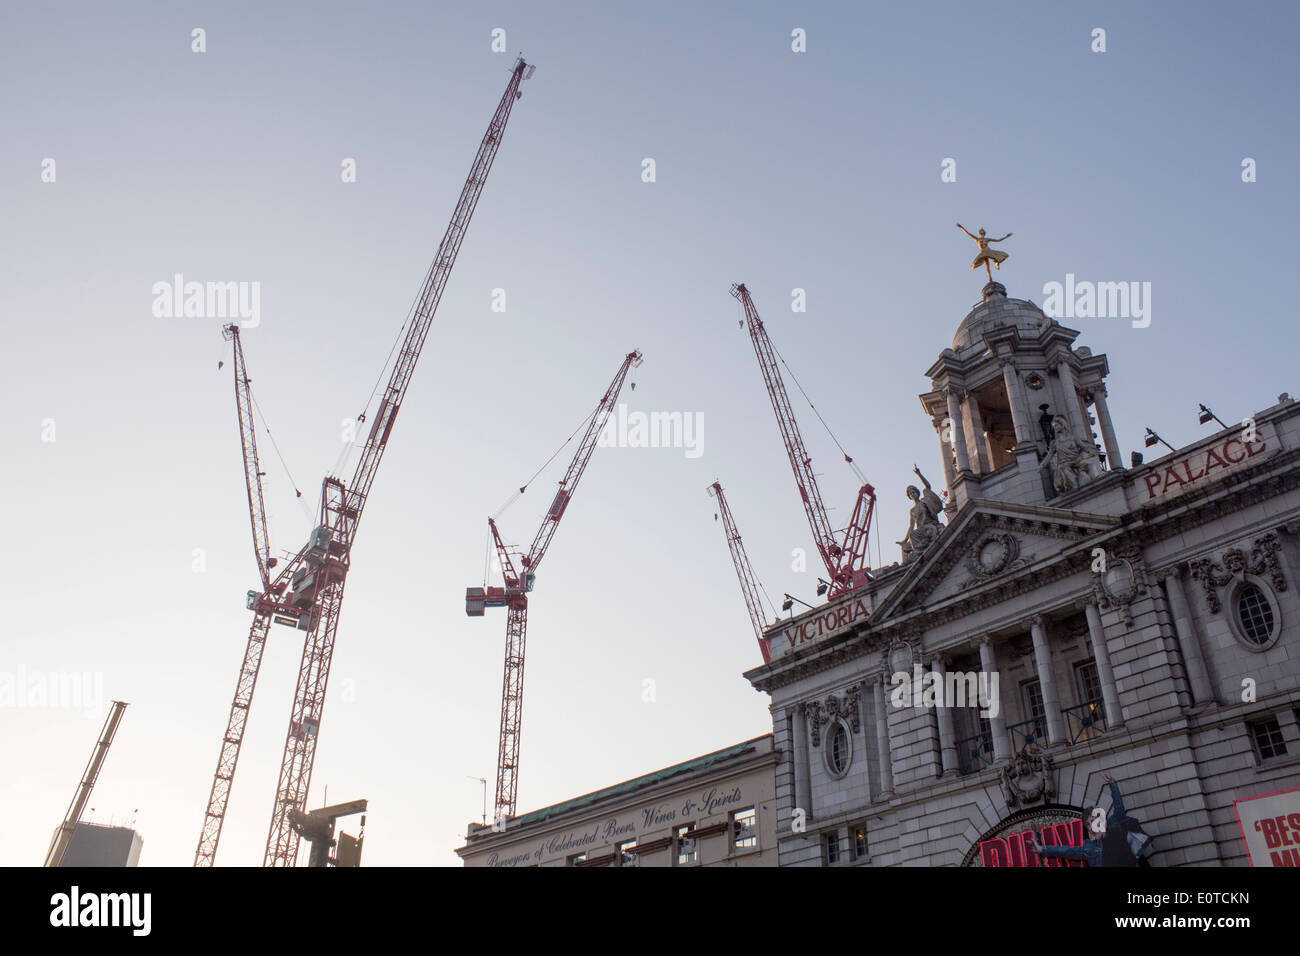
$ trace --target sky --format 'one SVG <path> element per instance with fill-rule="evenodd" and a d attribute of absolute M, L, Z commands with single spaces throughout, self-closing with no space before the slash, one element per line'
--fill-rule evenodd
<path fill-rule="evenodd" d="M 495 776 L 505 613 L 467 618 L 463 589 L 483 583 L 487 519 L 549 458 L 592 409 L 629 350 L 645 353 L 621 397 L 630 412 L 680 412 L 696 425 L 694 448 L 599 447 L 549 551 L 530 601 L 518 809 L 528 812 L 771 731 L 767 702 L 741 675 L 761 662 L 708 486 L 720 479 L 766 592 L 816 602 L 817 557 L 731 284 L 745 281 L 779 351 L 879 495 L 872 563 L 897 561 L 913 463 L 942 485 L 939 440 L 916 395 L 986 279 L 968 268 L 976 248 L 953 224 L 1013 234 L 998 278 L 1013 296 L 1043 303 L 1045 284 L 1075 279 L 1150 283 L 1150 320 L 1074 318 L 1077 343 L 1110 357 L 1109 405 L 1125 457 L 1150 426 L 1176 447 L 1198 439 L 1197 403 L 1233 423 L 1295 391 L 1291 303 L 1297 138 L 1296 8 L 1278 3 L 655 3 L 151 3 L 11 5 L 0 33 L 0 396 L 8 547 L 0 551 L 0 808 L 17 826 L 0 846 L 0 865 L 39 865 L 114 698 L 130 703 L 84 819 L 138 827 L 144 866 L 191 864 L 251 617 L 243 597 L 256 583 L 229 358 L 219 316 L 156 315 L 160 281 L 257 283 L 257 322 L 242 333 L 254 393 L 280 454 L 259 426 L 273 551 L 296 552 L 306 540 L 321 480 L 346 449 L 342 423 L 363 409 L 431 260 L 517 53 L 539 66 L 514 111 L 388 447 L 354 549 L 309 803 L 368 798 L 365 865 L 450 865 Z M 260 864 L 302 643 L 298 631 L 272 628 L 216 863 Z M 802 397 L 789 388 L 833 523 L 847 523 L 858 483 Z M 498 520 L 508 540 L 526 547 L 574 448 L 571 443 Z"/>

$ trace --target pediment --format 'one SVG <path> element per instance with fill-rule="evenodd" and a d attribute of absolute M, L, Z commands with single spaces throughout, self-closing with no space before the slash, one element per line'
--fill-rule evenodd
<path fill-rule="evenodd" d="M 1075 549 L 1084 541 L 1117 528 L 1121 522 L 1115 517 L 975 498 L 968 503 L 921 558 L 917 559 L 878 607 L 872 618 L 873 626 L 923 605 L 937 605 L 989 587 L 1000 586 L 1016 575 Z"/>

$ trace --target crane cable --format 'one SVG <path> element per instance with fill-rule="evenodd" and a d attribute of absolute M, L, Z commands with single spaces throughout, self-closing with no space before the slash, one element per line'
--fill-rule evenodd
<path fill-rule="evenodd" d="M 424 292 L 423 285 L 413 299 L 406 316 L 397 332 L 387 357 L 378 374 L 376 380 L 361 412 L 357 415 L 355 422 L 359 424 L 366 422 L 366 412 L 370 407 L 379 391 L 383 380 L 391 365 L 395 354 L 404 336 L 405 331 L 415 313 L 419 301 Z M 330 473 L 335 476 L 339 476 L 347 458 L 357 445 L 350 441 L 345 444 Z"/>
<path fill-rule="evenodd" d="M 855 474 L 861 482 L 866 483 L 866 478 L 860 468 L 855 464 L 854 460 L 846 451 L 819 411 L 809 397 L 801 384 L 786 361 L 773 343 L 773 350 L 805 399 L 842 455 L 845 462 L 849 464 Z"/>
<path fill-rule="evenodd" d="M 603 404 L 603 399 L 583 420 L 537 471 L 515 492 L 510 495 L 493 516 L 494 520 L 500 517 L 502 513 L 523 495 L 528 487 L 558 456 L 577 434 L 585 429 L 594 418 Z"/>
<path fill-rule="evenodd" d="M 855 474 L 862 483 L 867 483 L 865 475 L 844 448 L 808 395 L 790 367 L 769 337 L 768 341 L 781 364 L 784 366 L 801 394 L 841 453 L 845 462 L 849 464 Z M 744 314 L 743 306 L 737 299 L 737 308 L 738 314 Z M 741 328 L 745 326 L 746 318 L 742 318 L 740 322 Z"/>
<path fill-rule="evenodd" d="M 272 446 L 289 481 L 295 492 L 296 497 L 309 521 L 311 520 L 311 516 L 302 500 L 302 493 L 293 478 L 291 472 L 270 428 L 265 415 L 252 391 L 251 382 L 247 384 L 250 398 L 255 411 Z"/>

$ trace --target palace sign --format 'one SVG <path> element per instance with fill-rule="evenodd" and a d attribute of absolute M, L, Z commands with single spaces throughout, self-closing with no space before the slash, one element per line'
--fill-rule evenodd
<path fill-rule="evenodd" d="M 771 636 L 770 641 L 773 657 L 779 657 L 801 646 L 843 633 L 857 624 L 867 620 L 869 612 L 864 599 L 852 598 L 836 606 L 829 606 L 788 626 L 779 633 Z"/>
<path fill-rule="evenodd" d="M 1145 504 L 1157 500 L 1167 500 L 1190 490 L 1208 485 L 1220 478 L 1258 463 L 1277 452 L 1280 448 L 1275 432 L 1270 425 L 1261 424 L 1250 430 L 1232 434 L 1210 445 L 1201 447 L 1164 465 L 1158 465 L 1138 480 L 1146 494 L 1139 499 Z"/>

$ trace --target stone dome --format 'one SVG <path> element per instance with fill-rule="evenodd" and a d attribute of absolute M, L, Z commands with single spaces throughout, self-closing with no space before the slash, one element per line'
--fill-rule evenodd
<path fill-rule="evenodd" d="M 959 353 L 976 345 L 984 348 L 983 337 L 985 333 L 999 327 L 1014 327 L 1023 334 L 1029 333 L 1035 336 L 1052 321 L 1036 306 L 1026 300 L 1008 299 L 1002 294 L 993 293 L 989 295 L 962 320 L 955 334 L 952 348 Z"/>

